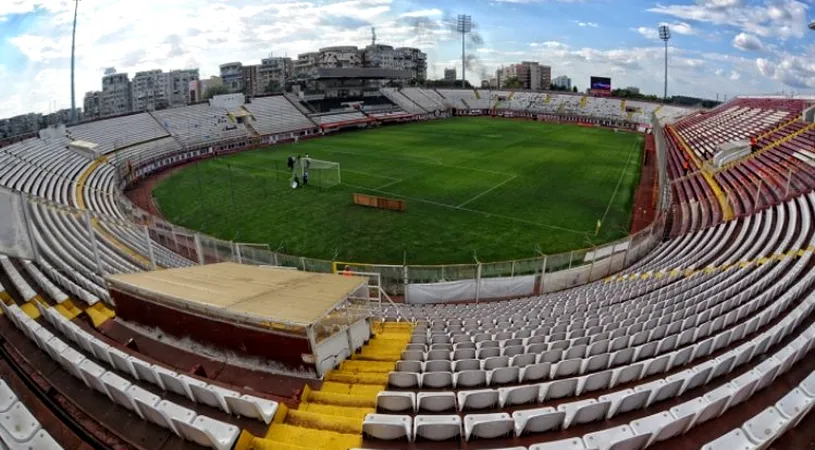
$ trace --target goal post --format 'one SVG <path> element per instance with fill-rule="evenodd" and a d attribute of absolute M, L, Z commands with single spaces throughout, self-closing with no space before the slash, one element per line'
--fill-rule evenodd
<path fill-rule="evenodd" d="M 308 185 L 316 186 L 322 189 L 327 189 L 337 185 L 341 184 L 341 171 L 339 162 L 322 160 L 307 157 L 298 159 L 292 172 L 292 181 L 296 175 L 302 185 L 305 176 L 308 174 Z"/>

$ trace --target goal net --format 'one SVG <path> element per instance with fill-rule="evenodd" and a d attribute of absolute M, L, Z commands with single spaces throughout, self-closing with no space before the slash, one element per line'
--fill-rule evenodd
<path fill-rule="evenodd" d="M 291 181 L 295 181 L 295 176 L 301 186 L 305 184 L 317 187 L 324 189 L 328 189 L 341 183 L 341 179 L 340 164 L 336 162 L 303 157 L 296 161 L 292 173 L 292 177 Z M 307 183 L 304 182 L 307 176 Z"/>

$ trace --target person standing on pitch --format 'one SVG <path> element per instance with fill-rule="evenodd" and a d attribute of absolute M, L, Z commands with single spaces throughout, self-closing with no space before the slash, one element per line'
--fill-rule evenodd
<path fill-rule="evenodd" d="M 287 161 L 287 166 L 290 171 L 292 171 L 294 168 L 294 163 L 295 161 L 293 156 L 291 155 L 289 155 Z"/>
<path fill-rule="evenodd" d="M 303 185 L 304 187 L 308 185 L 308 182 L 309 174 L 307 170 L 303 172 Z"/>

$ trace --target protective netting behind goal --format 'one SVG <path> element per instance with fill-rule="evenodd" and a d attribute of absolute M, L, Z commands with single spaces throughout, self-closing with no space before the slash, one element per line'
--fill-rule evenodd
<path fill-rule="evenodd" d="M 321 160 L 310 158 L 301 158 L 295 162 L 292 178 L 292 182 L 296 176 L 301 186 L 305 184 L 318 187 L 325 189 L 335 186 L 341 183 L 340 164 L 336 162 Z M 307 183 L 303 182 L 307 179 Z"/>

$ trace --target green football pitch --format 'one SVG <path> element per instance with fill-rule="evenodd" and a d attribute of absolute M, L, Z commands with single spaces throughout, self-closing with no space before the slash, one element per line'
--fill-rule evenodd
<path fill-rule="evenodd" d="M 153 192 L 164 214 L 171 222 L 231 241 L 269 244 L 271 249 L 294 255 L 341 261 L 380 263 L 438 264 L 484 262 L 526 258 L 584 248 L 628 235 L 634 191 L 638 183 L 643 139 L 639 135 L 605 129 L 492 118 L 456 118 L 350 132 L 211 159 L 184 168 L 164 179 Z M 286 160 L 291 154 L 310 154 L 311 158 L 340 163 L 341 184 L 321 190 L 322 171 L 312 171 L 309 186 L 292 190 Z M 363 193 L 406 200 L 406 212 L 379 210 L 352 204 L 352 193 Z M 597 236 L 597 220 L 603 220 Z"/>

